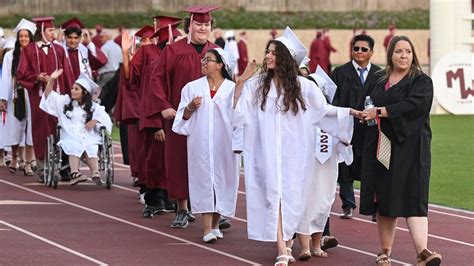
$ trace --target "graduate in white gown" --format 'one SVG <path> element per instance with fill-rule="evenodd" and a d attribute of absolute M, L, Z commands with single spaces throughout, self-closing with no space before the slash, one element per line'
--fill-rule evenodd
<path fill-rule="evenodd" d="M 248 77 L 248 73 L 244 73 L 237 83 L 234 97 L 236 103 L 233 121 L 235 127 L 244 126 L 244 139 L 243 150 L 247 206 L 248 238 L 256 240 L 277 242 L 278 256 L 274 265 L 287 265 L 290 259 L 286 246 L 286 241 L 290 241 L 296 231 L 305 209 L 306 197 L 314 163 L 313 149 L 310 145 L 314 130 L 313 125 L 317 125 L 335 136 L 346 135 L 342 125 L 353 119 L 349 114 L 359 116 L 360 112 L 347 108 L 337 108 L 326 103 L 326 100 L 315 84 L 306 78 L 298 76 L 298 67 L 308 50 L 288 27 L 282 37 L 267 43 L 263 65 L 259 75 L 249 79 L 242 84 L 242 80 Z M 347 121 L 339 121 L 337 115 L 339 109 L 347 114 Z"/>
<path fill-rule="evenodd" d="M 33 35 L 36 30 L 36 24 L 25 19 L 22 19 L 13 31 L 17 34 L 17 38 L 14 44 L 12 50 L 6 53 L 4 58 L 2 76 L 0 90 L 0 100 L 2 100 L 2 104 L 6 106 L 5 132 L 4 141 L 5 146 L 11 147 L 12 153 L 12 160 L 8 170 L 12 173 L 15 173 L 17 169 L 17 156 L 21 158 L 24 151 L 26 162 L 24 166 L 24 174 L 28 176 L 33 176 L 33 172 L 31 163 L 34 157 L 31 120 L 31 112 L 28 91 L 16 82 L 16 72 L 19 62 L 20 55 L 23 48 L 33 41 Z"/>
<path fill-rule="evenodd" d="M 79 161 L 82 155 L 84 155 L 90 168 L 92 175 L 92 180 L 98 185 L 102 185 L 98 170 L 98 146 L 103 142 L 98 129 L 103 126 L 110 135 L 112 127 L 112 123 L 110 118 L 106 112 L 104 107 L 92 101 L 92 95 L 99 86 L 86 75 L 82 73 L 72 86 L 71 95 L 61 95 L 52 90 L 54 82 L 62 73 L 62 69 L 53 72 L 50 77 L 40 103 L 40 108 L 49 114 L 58 118 L 58 123 L 61 127 L 60 134 L 60 140 L 58 144 L 69 157 L 69 161 L 71 169 L 71 177 L 70 184 L 75 185 L 80 182 L 86 181 L 87 177 L 83 176 L 79 171 Z"/>
<path fill-rule="evenodd" d="M 218 225 L 220 215 L 231 217 L 235 215 L 237 197 L 239 173 L 238 156 L 232 152 L 232 140 L 233 134 L 232 119 L 233 109 L 232 102 L 235 85 L 231 78 L 232 70 L 235 65 L 236 61 L 220 47 L 208 51 L 202 61 L 201 72 L 206 76 L 190 82 L 184 87 L 181 93 L 181 99 L 173 125 L 172 130 L 178 134 L 187 136 L 187 146 L 190 202 L 193 213 L 202 213 L 203 221 L 203 241 L 208 243 L 224 237 Z"/>
<path fill-rule="evenodd" d="M 338 173 L 338 163 L 343 161 L 350 165 L 353 159 L 352 152 L 352 147 L 348 144 L 351 140 L 353 131 L 353 120 L 350 120 L 346 123 L 340 123 L 341 127 L 340 130 L 347 133 L 334 137 L 315 125 L 311 142 L 311 147 L 313 147 L 313 162 L 315 163 L 308 186 L 311 192 L 306 197 L 305 211 L 299 224 L 297 232 L 301 248 L 299 260 L 308 260 L 311 256 L 320 257 L 327 257 L 327 253 L 321 250 L 321 239 L 323 231 L 330 213 L 331 207 L 335 199 Z M 308 78 L 316 84 L 326 98 L 328 102 L 332 102 L 333 97 L 337 87 L 323 70 L 318 66 L 316 73 L 310 74 Z M 346 121 L 347 115 L 343 109 L 338 109 L 337 116 L 338 120 Z M 310 249 L 310 237 L 312 245 Z M 348 128 L 341 128 L 345 126 Z"/>

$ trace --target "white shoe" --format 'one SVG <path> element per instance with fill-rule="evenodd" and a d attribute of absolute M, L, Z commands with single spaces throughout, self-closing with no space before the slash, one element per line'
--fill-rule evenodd
<path fill-rule="evenodd" d="M 145 198 L 145 193 L 140 193 L 139 196 L 139 201 L 141 204 L 145 204 L 145 200 L 144 196 Z"/>
<path fill-rule="evenodd" d="M 213 235 L 216 235 L 214 236 L 218 239 L 223 239 L 223 233 L 218 229 L 212 229 L 212 231 L 211 231 Z"/>
<path fill-rule="evenodd" d="M 203 241 L 206 243 L 211 243 L 216 241 L 217 239 L 217 238 L 213 233 L 209 233 L 203 236 Z"/>

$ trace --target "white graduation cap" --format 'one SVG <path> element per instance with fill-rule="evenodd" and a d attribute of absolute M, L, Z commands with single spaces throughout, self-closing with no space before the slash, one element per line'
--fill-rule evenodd
<path fill-rule="evenodd" d="M 89 76 L 83 73 L 81 73 L 79 77 L 75 82 L 76 83 L 80 85 L 85 89 L 91 94 L 92 94 L 96 91 L 99 86 L 99 85 L 94 82 Z"/>
<path fill-rule="evenodd" d="M 22 18 L 20 22 L 18 24 L 14 30 L 15 33 L 18 33 L 20 30 L 25 29 L 29 31 L 34 35 L 36 31 L 36 24 L 30 21 L 23 18 Z"/>
<path fill-rule="evenodd" d="M 224 37 L 226 39 L 233 37 L 235 37 L 235 33 L 234 30 L 228 30 L 230 31 L 226 31 Z"/>
<path fill-rule="evenodd" d="M 318 65 L 315 73 L 308 75 L 314 79 L 320 88 L 323 94 L 327 97 L 328 97 L 329 102 L 332 102 L 337 88 L 337 86 L 331 79 L 323 69 Z"/>
<path fill-rule="evenodd" d="M 308 68 L 308 63 L 310 62 L 310 58 L 309 58 L 305 56 L 303 60 L 299 66 L 300 70 L 302 68 Z"/>
<path fill-rule="evenodd" d="M 3 49 L 13 49 L 15 48 L 15 44 L 16 40 L 15 38 L 10 36 L 6 38 L 3 46 Z"/>
<path fill-rule="evenodd" d="M 297 65 L 299 66 L 303 61 L 307 53 L 307 49 L 306 48 L 293 31 L 287 26 L 282 36 L 275 39 L 276 40 L 282 42 L 296 61 Z"/>
<path fill-rule="evenodd" d="M 225 68 L 231 78 L 233 73 L 233 72 L 236 65 L 236 61 L 235 58 L 223 49 L 221 48 L 214 48 L 219 54 L 225 66 Z"/>

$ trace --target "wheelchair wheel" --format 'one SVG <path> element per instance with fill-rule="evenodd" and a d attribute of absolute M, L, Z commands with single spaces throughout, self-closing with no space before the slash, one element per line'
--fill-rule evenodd
<path fill-rule="evenodd" d="M 54 162 L 54 144 L 53 137 L 48 135 L 47 139 L 47 143 L 45 161 L 43 166 L 44 168 L 43 172 L 44 178 L 44 184 L 47 186 L 51 187 L 52 185 L 52 176 L 54 172 L 53 168 Z"/>

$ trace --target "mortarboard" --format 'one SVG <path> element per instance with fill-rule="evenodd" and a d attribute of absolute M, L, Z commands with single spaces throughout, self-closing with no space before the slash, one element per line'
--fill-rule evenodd
<path fill-rule="evenodd" d="M 193 6 L 184 10 L 185 12 L 189 12 L 190 14 L 191 22 L 194 20 L 201 23 L 206 23 L 211 21 L 212 17 L 210 13 L 211 12 L 215 10 L 220 9 L 220 6 Z"/>
<path fill-rule="evenodd" d="M 62 29 L 71 28 L 78 28 L 82 30 L 85 26 L 78 18 L 75 17 L 67 21 L 60 25 Z"/>
<path fill-rule="evenodd" d="M 21 30 L 25 29 L 29 31 L 33 34 L 35 34 L 36 30 L 36 24 L 26 19 L 22 18 L 20 22 L 17 25 L 14 30 L 15 33 L 17 33 Z"/>
<path fill-rule="evenodd" d="M 276 40 L 282 42 L 284 45 L 289 51 L 292 56 L 295 60 L 298 66 L 302 63 L 303 60 L 307 53 L 307 49 L 306 48 L 293 31 L 287 26 L 282 36 L 275 39 Z"/>
<path fill-rule="evenodd" d="M 315 80 L 324 95 L 328 97 L 329 102 L 332 102 L 337 88 L 337 86 L 331 79 L 323 69 L 318 65 L 315 73 L 308 75 L 310 76 Z"/>
<path fill-rule="evenodd" d="M 230 31 L 226 31 L 224 35 L 225 40 L 226 39 L 230 38 L 235 37 L 235 32 L 232 30 L 228 30 Z"/>
<path fill-rule="evenodd" d="M 155 31 L 153 26 L 147 25 L 141 28 L 141 29 L 136 32 L 134 36 L 144 39 L 151 38 Z"/>
<path fill-rule="evenodd" d="M 85 89 L 91 94 L 92 94 L 96 91 L 99 86 L 99 85 L 94 82 L 89 76 L 83 73 L 81 73 L 77 80 L 74 82 L 80 85 Z"/>
<path fill-rule="evenodd" d="M 236 65 L 236 61 L 234 57 L 221 48 L 214 48 L 219 54 L 224 64 L 225 68 L 228 73 L 230 77 L 232 77 L 234 69 Z"/>
<path fill-rule="evenodd" d="M 299 66 L 300 70 L 301 68 L 305 68 L 308 69 L 308 64 L 310 61 L 310 57 L 309 59 L 306 55 Z"/>
<path fill-rule="evenodd" d="M 53 28 L 55 27 L 53 21 L 55 18 L 51 16 L 47 16 L 49 17 L 39 17 L 33 18 L 33 20 L 36 24 L 37 28 L 40 28 L 44 30 L 46 28 Z"/>
<path fill-rule="evenodd" d="M 175 22 L 183 20 L 180 18 L 175 17 L 160 15 L 156 15 L 158 16 L 153 16 L 154 22 L 155 32 L 160 28 L 169 24 L 171 24 Z"/>
<path fill-rule="evenodd" d="M 181 36 L 181 32 L 180 32 L 175 28 L 182 22 L 180 21 L 175 21 L 170 23 L 171 20 L 165 20 L 165 22 L 162 22 L 162 20 L 160 20 L 158 30 L 152 35 L 151 39 L 152 38 L 158 37 L 158 42 L 160 43 L 164 41 L 169 41 L 171 44 L 174 36 Z"/>

